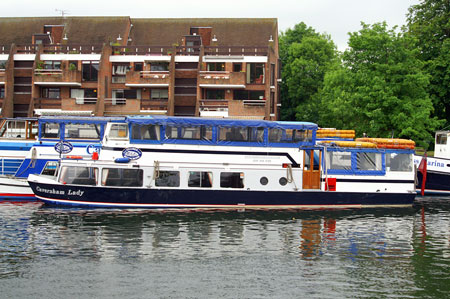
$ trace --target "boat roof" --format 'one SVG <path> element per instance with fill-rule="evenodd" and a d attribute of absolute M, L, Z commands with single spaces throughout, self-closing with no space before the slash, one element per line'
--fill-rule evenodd
<path fill-rule="evenodd" d="M 221 119 L 190 117 L 174 117 L 158 115 L 152 116 L 130 116 L 126 118 L 126 123 L 141 125 L 153 124 L 166 125 L 178 125 L 182 126 L 199 125 L 233 127 L 264 127 L 273 128 L 296 129 L 307 129 L 314 130 L 318 128 L 317 124 L 309 122 L 283 121 L 250 120 L 236 119 Z"/>
<path fill-rule="evenodd" d="M 102 117 L 82 116 L 48 116 L 44 117 L 40 117 L 39 119 L 39 123 L 45 123 L 49 122 L 54 123 L 96 123 L 119 122 L 123 122 L 125 121 L 125 117 Z"/>

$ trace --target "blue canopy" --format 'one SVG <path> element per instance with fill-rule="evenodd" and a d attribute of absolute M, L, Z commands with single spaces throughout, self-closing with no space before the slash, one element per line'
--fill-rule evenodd
<path fill-rule="evenodd" d="M 308 122 L 278 121 L 253 120 L 231 119 L 214 119 L 190 117 L 180 117 L 158 116 L 130 116 L 126 118 L 126 122 L 130 124 L 145 125 L 151 124 L 168 125 L 191 126 L 197 126 L 201 125 L 210 126 L 235 127 L 255 127 L 278 128 L 304 130 L 315 130 L 318 128 L 317 124 Z"/>

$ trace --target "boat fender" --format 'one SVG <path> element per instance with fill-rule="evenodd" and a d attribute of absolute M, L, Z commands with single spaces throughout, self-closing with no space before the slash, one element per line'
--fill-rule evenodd
<path fill-rule="evenodd" d="M 113 161 L 116 163 L 129 163 L 130 161 L 130 159 L 128 158 L 117 158 Z"/>

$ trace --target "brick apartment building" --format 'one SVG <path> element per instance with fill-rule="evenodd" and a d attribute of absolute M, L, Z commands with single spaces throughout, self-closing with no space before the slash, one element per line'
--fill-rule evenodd
<path fill-rule="evenodd" d="M 44 17 L 40 18 L 0 18 L 0 104 L 2 117 L 14 117 L 53 114 L 106 115 L 157 114 L 184 116 L 243 118 L 277 120 L 279 116 L 279 85 L 278 29 L 276 19 L 134 19 L 126 17 Z"/>

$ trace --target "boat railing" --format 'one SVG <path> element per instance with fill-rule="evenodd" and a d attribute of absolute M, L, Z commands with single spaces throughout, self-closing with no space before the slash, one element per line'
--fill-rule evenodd
<path fill-rule="evenodd" d="M 23 162 L 23 159 L 4 158 L 0 158 L 0 175 L 13 175 L 15 174 L 17 170 Z"/>

